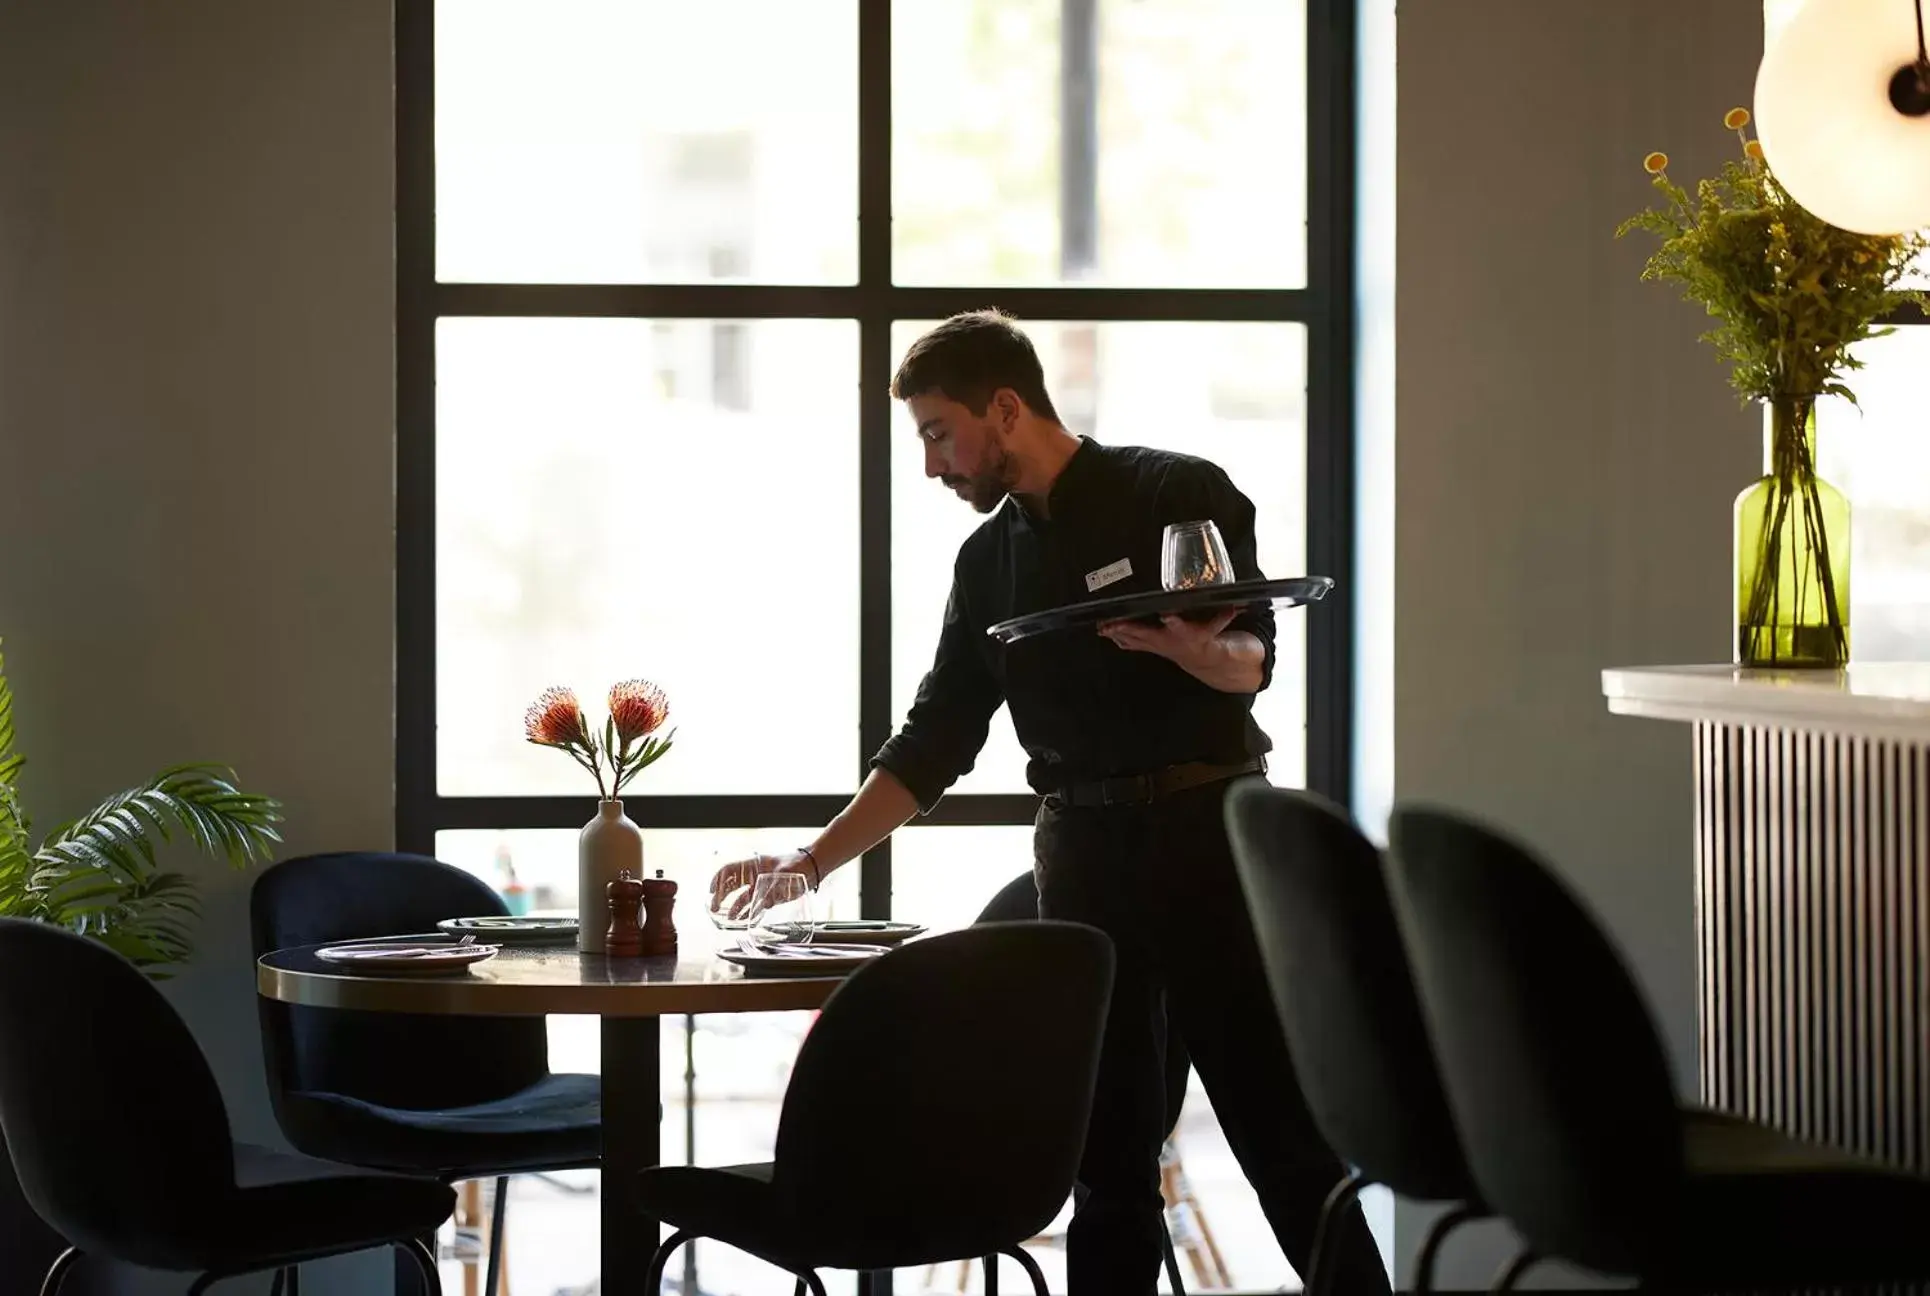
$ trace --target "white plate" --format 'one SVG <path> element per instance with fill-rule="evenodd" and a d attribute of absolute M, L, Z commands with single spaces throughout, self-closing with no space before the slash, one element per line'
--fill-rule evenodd
<path fill-rule="evenodd" d="M 412 941 L 371 942 L 325 947 L 316 952 L 317 960 L 358 972 L 426 976 L 462 973 L 471 966 L 496 956 L 501 947 L 487 944 L 442 945 L 416 940 Z"/>
<path fill-rule="evenodd" d="M 455 937 L 472 934 L 480 941 L 486 939 L 501 945 L 545 945 L 574 943 L 578 933 L 578 919 L 568 917 L 497 916 L 479 916 L 447 919 L 436 924 L 440 930 Z"/>
<path fill-rule="evenodd" d="M 801 927 L 810 927 L 818 941 L 849 946 L 888 946 L 895 945 L 924 933 L 927 929 L 921 924 L 882 920 L 828 920 L 809 924 L 785 924 L 773 929 L 782 931 L 787 935 L 795 935 Z"/>
<path fill-rule="evenodd" d="M 883 947 L 860 945 L 780 944 L 761 946 L 754 950 L 728 949 L 720 951 L 718 957 L 742 967 L 747 975 L 768 976 L 830 976 L 851 972 L 887 952 Z"/>

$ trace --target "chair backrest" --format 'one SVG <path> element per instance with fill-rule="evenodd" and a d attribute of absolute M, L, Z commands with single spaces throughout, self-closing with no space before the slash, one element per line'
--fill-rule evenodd
<path fill-rule="evenodd" d="M 1225 806 L 1229 833 L 1271 990 L 1310 1111 L 1326 1140 L 1343 1160 L 1402 1195 L 1429 1200 L 1471 1200 L 1475 1195 L 1414 989 L 1413 973 L 1396 924 L 1379 851 L 1336 806 L 1316 796 L 1254 782 L 1234 789 Z"/>
<path fill-rule="evenodd" d="M 1035 876 L 1029 870 L 1020 874 L 1004 885 L 983 908 L 975 920 L 977 924 L 1036 920 L 1039 916 L 1039 899 Z"/>
<path fill-rule="evenodd" d="M 23 1194 L 40 1217 L 81 1249 L 166 1268 L 179 1259 L 169 1240 L 200 1236 L 234 1188 L 233 1150 L 227 1115 L 215 1078 L 190 1031 L 153 984 L 121 956 L 93 940 L 47 924 L 0 918 L 0 1124 Z"/>
<path fill-rule="evenodd" d="M 986 905 L 975 920 L 977 924 L 1035 920 L 1039 918 L 1039 897 L 1034 874 L 1028 870 L 1004 885 Z M 1169 1137 L 1181 1118 L 1190 1081 L 1191 1062 L 1183 1041 L 1169 1025 L 1166 1046 L 1164 1075 L 1165 1127 Z"/>
<path fill-rule="evenodd" d="M 1390 868 L 1396 907 L 1416 968 L 1420 997 L 1473 1176 L 1487 1202 L 1539 1250 L 1613 1274 L 1653 1273 L 1665 1263 L 1683 1187 L 1681 1125 L 1669 1068 L 1641 994 L 1607 936 L 1567 888 L 1522 845 L 1451 812 L 1406 807 L 1390 823 Z"/>
<path fill-rule="evenodd" d="M 892 951 L 850 977 L 825 1004 L 797 1057 L 780 1118 L 773 1184 L 785 1209 L 830 1246 L 839 1238 L 886 1239 L 894 1256 L 937 1258 L 985 1254 L 1043 1231 L 1068 1198 L 1080 1162 L 1096 1077 L 1115 960 L 1109 939 L 1095 929 L 1055 921 L 980 926 L 928 938 Z M 869 1247 L 823 1259 L 829 1267 L 882 1267 Z"/>
<path fill-rule="evenodd" d="M 270 1092 L 286 1133 L 299 1148 L 306 1144 L 283 1101 L 289 1093 L 326 1091 L 396 1108 L 420 1110 L 466 1105 L 505 1097 L 541 1080 L 548 1072 L 547 1030 L 541 1018 L 457 1018 L 299 1007 L 264 999 L 260 1003 Z M 483 881 L 459 869 L 419 855 L 353 852 L 297 857 L 271 866 L 256 877 L 251 898 L 252 938 L 257 958 L 276 949 L 380 936 L 430 933 L 444 918 L 504 915 L 503 899 Z"/>

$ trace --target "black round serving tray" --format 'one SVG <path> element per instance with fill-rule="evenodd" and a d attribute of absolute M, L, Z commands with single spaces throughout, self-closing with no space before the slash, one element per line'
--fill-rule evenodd
<path fill-rule="evenodd" d="M 1017 617 L 990 626 L 985 633 L 997 640 L 1007 644 L 1048 632 L 1097 624 L 1101 621 L 1119 619 L 1154 619 L 1166 615 L 1185 615 L 1264 605 L 1291 607 L 1322 600 L 1333 588 L 1334 580 L 1320 575 L 1284 579 L 1246 581 L 1175 591 L 1159 591 L 1091 600 Z"/>

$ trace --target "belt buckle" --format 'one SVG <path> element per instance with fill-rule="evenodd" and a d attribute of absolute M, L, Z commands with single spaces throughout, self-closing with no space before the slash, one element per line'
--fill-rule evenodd
<path fill-rule="evenodd" d="M 1143 803 L 1151 799 L 1152 780 L 1150 775 L 1141 774 L 1105 780 L 1100 783 L 1102 806 L 1129 805 Z M 1114 784 L 1128 784 L 1132 790 L 1131 794 L 1114 797 L 1113 790 Z"/>

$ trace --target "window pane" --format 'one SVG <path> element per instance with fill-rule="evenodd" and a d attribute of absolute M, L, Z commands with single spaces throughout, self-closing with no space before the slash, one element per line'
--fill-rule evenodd
<path fill-rule="evenodd" d="M 738 280 L 853 283 L 856 269 L 857 0 L 542 0 L 458 0 L 436 5 L 437 264 L 444 281 L 618 282 Z"/>
<path fill-rule="evenodd" d="M 779 1111 L 794 1059 L 814 1013 L 698 1014 L 687 1041 L 685 1017 L 665 1018 L 662 1029 L 663 1156 L 666 1164 L 732 1165 L 768 1161 L 773 1156 Z M 543 1178 L 525 1177 L 512 1180 L 513 1208 L 508 1215 L 509 1290 L 542 1293 L 586 1290 L 598 1275 L 601 1179 L 593 1170 Z M 437 834 L 437 856 L 505 890 L 512 875 L 523 889 L 516 894 L 536 911 L 576 912 L 576 832 L 453 830 Z M 718 947 L 720 938 L 707 917 L 699 893 L 718 862 L 753 851 L 787 849 L 809 838 L 816 828 L 644 831 L 645 862 L 681 883 L 674 912 L 683 952 Z M 772 1268 L 727 1246 L 699 1243 L 698 1264 L 702 1291 L 720 1293 L 789 1290 L 788 1281 Z M 548 1018 L 552 1070 L 582 1073 L 600 1072 L 599 1024 L 589 1016 Z M 831 917 L 857 917 L 857 870 L 854 866 L 833 874 L 823 890 Z M 824 1278 L 833 1293 L 855 1292 L 852 1275 L 827 1273 Z M 695 1056 L 694 1081 L 686 1082 L 686 1044 Z M 686 1139 L 686 1112 L 694 1113 L 694 1139 Z M 681 1254 L 671 1272 L 682 1273 Z"/>
<path fill-rule="evenodd" d="M 520 728 L 524 707 L 548 684 L 572 685 L 599 726 L 609 683 L 643 675 L 669 691 L 677 747 L 630 785 L 637 795 L 848 792 L 857 769 L 858 567 L 856 325 L 848 321 L 443 319 L 438 330 L 437 537 L 438 780 L 443 794 L 584 794 L 590 776 L 561 753 L 528 745 Z"/>
<path fill-rule="evenodd" d="M 1305 377 L 1304 327 L 1292 324 L 1027 322 L 1024 326 L 1040 352 L 1049 391 L 1068 426 L 1107 444 L 1150 446 L 1196 454 L 1217 463 L 1255 504 L 1260 564 L 1268 576 L 1304 575 Z M 935 647 L 957 547 L 982 518 L 946 489 L 924 478 L 920 444 L 902 411 L 893 438 L 893 703 L 900 717 L 908 709 Z M 1255 718 L 1272 739 L 1270 780 L 1296 786 L 1305 776 L 1305 618 L 1330 613 L 1318 606 L 1277 615 L 1276 666 L 1271 686 L 1255 699 Z M 983 755 L 955 792 L 1025 792 L 1025 759 L 1002 707 Z M 929 324 L 905 321 L 894 326 L 894 353 L 899 356 Z"/>
<path fill-rule="evenodd" d="M 1033 284 L 1078 281 L 1157 286 L 1300 286 L 1305 278 L 1306 85 L 1304 0 L 1092 0 L 1088 6 L 1052 0 L 906 0 L 893 6 L 893 195 L 894 279 L 907 284 Z M 1066 93 L 1063 14 L 1089 11 L 1089 39 L 1071 32 L 1071 48 L 1090 50 L 1088 91 Z"/>
<path fill-rule="evenodd" d="M 1847 382 L 1856 393 L 1861 409 L 1838 399 L 1825 399 L 1818 412 L 1818 455 L 1821 474 L 1850 498 L 1852 527 L 1851 648 L 1854 660 L 1930 660 L 1930 438 L 1925 438 L 1922 408 L 1922 376 L 1930 367 L 1930 328 L 1907 325 L 1888 337 L 1872 339 L 1857 349 L 1867 367 L 1848 375 Z"/>

